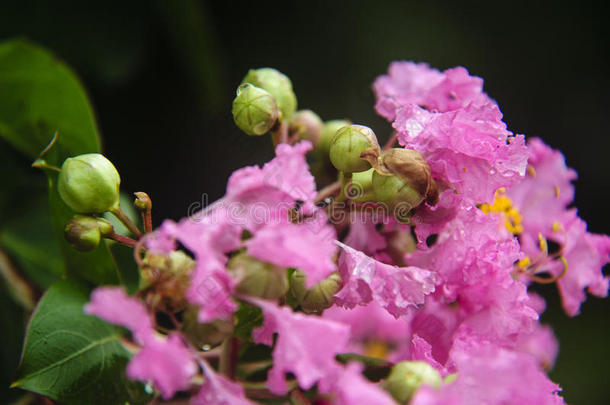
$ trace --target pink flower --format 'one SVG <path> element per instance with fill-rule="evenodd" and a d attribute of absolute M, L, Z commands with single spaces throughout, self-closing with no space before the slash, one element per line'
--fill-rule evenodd
<path fill-rule="evenodd" d="M 559 348 L 559 346 L 554 334 L 552 328 L 547 325 L 542 325 L 538 323 L 535 323 L 532 332 L 528 334 L 525 333 L 520 335 L 516 345 L 515 350 L 531 354 L 538 362 L 540 367 L 547 370 L 551 370 L 555 362 Z"/>
<path fill-rule="evenodd" d="M 435 278 L 432 272 L 413 266 L 401 268 L 379 262 L 348 246 L 338 242 L 339 246 L 343 249 L 339 262 L 339 270 L 344 284 L 342 288 L 336 295 L 336 303 L 341 306 L 352 308 L 357 305 L 364 305 L 374 300 L 391 314 L 397 317 L 402 316 L 423 303 L 426 295 L 434 291 Z"/>
<path fill-rule="evenodd" d="M 576 173 L 566 165 L 562 154 L 546 145 L 540 139 L 533 139 L 528 142 L 530 153 L 528 176 L 519 184 L 509 189 L 507 195 L 517 209 L 522 220 L 522 231 L 519 235 L 521 249 L 535 265 L 535 272 L 547 272 L 556 277 L 565 272 L 558 282 L 564 308 L 569 315 L 574 316 L 579 313 L 581 304 L 586 300 L 585 289 L 595 296 L 606 297 L 608 292 L 608 277 L 603 276 L 602 267 L 610 261 L 610 236 L 589 233 L 585 222 L 578 217 L 574 209 L 567 209 L 574 196 L 574 188 L 571 182 L 576 178 Z M 558 252 L 553 252 L 555 256 L 548 255 L 540 249 L 540 236 L 547 240 L 555 242 L 561 246 Z"/>
<path fill-rule="evenodd" d="M 437 405 L 454 404 L 459 405 L 478 404 L 499 405 L 509 403 L 531 405 L 561 404 L 564 400 L 556 394 L 561 388 L 550 381 L 543 371 L 539 368 L 535 359 L 528 354 L 506 350 L 492 345 L 470 341 L 458 343 L 451 353 L 457 369 L 457 379 L 452 383 L 445 383 L 439 391 L 423 385 L 416 393 L 410 404 L 415 405 Z"/>
<path fill-rule="evenodd" d="M 414 105 L 408 105 L 398 110 L 393 126 L 397 130 L 399 143 L 407 148 L 419 151 L 430 166 L 434 178 L 446 183 L 466 198 L 476 202 L 492 202 L 494 193 L 499 187 L 509 187 L 519 182 L 525 174 L 528 152 L 522 135 L 513 136 L 502 121 L 502 115 L 497 106 L 491 102 L 480 106 L 468 105 L 461 109 L 445 112 L 431 112 Z"/>
<path fill-rule="evenodd" d="M 565 239 L 559 241 L 563 246 L 563 253 L 567 266 L 565 275 L 557 282 L 565 311 L 572 316 L 579 314 L 581 304 L 586 300 L 585 289 L 590 293 L 599 297 L 608 297 L 609 277 L 604 275 L 602 270 L 605 265 L 610 262 L 610 237 L 606 235 L 591 234 L 587 232 L 586 223 L 576 216 L 570 221 L 564 224 L 565 230 Z M 559 275 L 563 270 L 564 263 L 555 261 L 550 265 L 552 274 Z"/>
<path fill-rule="evenodd" d="M 498 218 L 484 214 L 481 210 L 466 202 L 462 202 L 455 218 L 445 225 L 435 244 L 430 249 L 421 249 L 407 255 L 407 263 L 427 269 L 436 274 L 443 293 L 449 300 L 455 300 L 459 289 L 471 285 L 475 287 L 488 278 L 499 272 L 509 277 L 512 271 L 514 262 L 519 259 L 520 250 L 518 242 L 506 231 Z"/>
<path fill-rule="evenodd" d="M 348 363 L 345 368 L 341 368 L 333 378 L 327 378 L 320 383 L 320 391 L 324 393 L 331 393 L 333 397 L 333 404 L 338 405 L 358 405 L 362 404 L 381 405 L 395 405 L 394 401 L 390 395 L 376 384 L 370 382 L 362 376 L 362 366 L 357 363 Z"/>
<path fill-rule="evenodd" d="M 381 250 L 387 247 L 386 239 L 377 231 L 375 222 L 372 217 L 365 217 L 362 213 L 354 212 L 350 216 L 350 221 L 349 232 L 344 241 L 345 244 L 368 255 L 372 255 Z"/>
<path fill-rule="evenodd" d="M 325 215 L 320 212 L 316 214 L 319 219 L 311 218 L 300 224 L 294 224 L 285 219 L 282 223 L 270 224 L 258 230 L 251 239 L 246 242 L 248 254 L 261 260 L 280 266 L 298 268 L 306 274 L 306 286 L 310 287 L 326 278 L 336 269 L 332 257 L 336 249 L 334 244 L 335 232 L 331 225 L 327 223 Z"/>
<path fill-rule="evenodd" d="M 172 334 L 166 339 L 161 339 L 153 337 L 146 342 L 141 350 L 132 358 L 127 367 L 127 377 L 145 382 L 152 381 L 161 393 L 164 399 L 169 399 L 178 391 L 188 389 L 191 383 L 191 378 L 197 373 L 197 368 L 191 354 L 178 334 Z"/>
<path fill-rule="evenodd" d="M 145 382 L 152 381 L 161 392 L 164 399 L 169 399 L 178 391 L 188 388 L 191 382 L 191 378 L 196 374 L 197 368 L 188 349 L 178 334 L 172 334 L 168 338 L 156 336 L 153 326 L 153 322 L 144 305 L 136 299 L 127 296 L 121 287 L 101 287 L 93 291 L 90 303 L 86 305 L 84 309 L 86 313 L 95 315 L 107 321 L 130 329 L 136 342 L 142 345 L 141 349 L 131 360 L 127 368 L 127 377 Z"/>
<path fill-rule="evenodd" d="M 386 351 L 387 359 L 391 360 L 398 356 L 408 343 L 411 335 L 410 328 L 410 320 L 408 316 L 404 316 L 397 319 L 373 300 L 367 305 L 358 305 L 351 309 L 347 309 L 336 305 L 323 311 L 322 318 L 336 321 L 350 326 L 350 338 L 348 351 L 369 356 L 378 356 Z"/>
<path fill-rule="evenodd" d="M 189 218 L 184 219 L 178 223 L 167 221 L 162 225 L 161 230 L 178 240 L 195 254 L 196 266 L 191 275 L 191 283 L 185 295 L 190 302 L 200 306 L 199 322 L 207 322 L 217 319 L 228 319 L 238 306 L 231 300 L 235 282 L 229 275 L 226 266 L 228 260 L 226 253 L 236 249 L 241 245 L 241 228 L 228 222 L 226 210 L 219 208 L 213 215 L 201 217 L 195 221 Z"/>
<path fill-rule="evenodd" d="M 255 342 L 273 346 L 273 333 L 279 334 L 273 351 L 274 367 L 269 371 L 267 384 L 272 392 L 278 394 L 286 392 L 287 388 L 284 374 L 291 371 L 296 377 L 301 388 L 310 389 L 315 383 L 323 378 L 335 375 L 340 366 L 335 360 L 335 356 L 346 351 L 347 344 L 349 337 L 349 326 L 315 316 L 309 316 L 299 313 L 293 313 L 288 307 L 279 307 L 275 304 L 264 300 L 249 298 L 248 300 L 262 309 L 264 314 L 264 325 L 252 332 Z"/>
<path fill-rule="evenodd" d="M 388 69 L 388 75 L 384 75 L 377 78 L 373 86 L 377 98 L 376 109 L 379 114 L 391 121 L 395 120 L 396 110 L 409 104 L 424 106 L 429 110 L 444 112 L 462 108 L 472 103 L 482 104 L 490 101 L 486 94 L 482 92 L 483 80 L 478 77 L 470 76 L 465 68 L 461 67 L 452 68 L 443 72 L 430 68 L 426 63 L 400 62 L 393 62 Z"/>
<path fill-rule="evenodd" d="M 150 339 L 152 335 L 153 325 L 153 321 L 145 306 L 138 300 L 127 296 L 123 288 L 119 287 L 99 287 L 92 292 L 90 302 L 84 306 L 85 313 L 96 316 L 108 322 L 125 327 L 131 331 L 136 341 L 141 344 Z"/>
<path fill-rule="evenodd" d="M 229 201 L 247 204 L 255 204 L 267 203 L 269 208 L 275 208 L 283 202 L 289 202 L 302 201 L 302 209 L 304 213 L 308 214 L 314 211 L 314 206 L 313 202 L 317 193 L 314 177 L 310 173 L 309 168 L 305 159 L 305 154 L 313 147 L 309 141 L 303 141 L 293 146 L 281 144 L 276 147 L 276 157 L 261 168 L 255 166 L 243 168 L 233 173 L 228 182 L 225 198 Z"/>
<path fill-rule="evenodd" d="M 240 385 L 231 381 L 224 377 L 215 373 L 213 369 L 204 362 L 200 362 L 204 371 L 205 377 L 204 383 L 202 387 L 190 403 L 193 405 L 250 405 L 254 403 L 250 401 L 245 397 L 244 388 Z"/>

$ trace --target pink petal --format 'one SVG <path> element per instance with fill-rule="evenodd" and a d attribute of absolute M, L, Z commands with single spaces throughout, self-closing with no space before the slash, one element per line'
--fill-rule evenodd
<path fill-rule="evenodd" d="M 178 391 L 187 389 L 190 385 L 191 379 L 197 372 L 197 368 L 191 354 L 183 342 L 181 337 L 176 334 L 172 334 L 165 340 L 161 340 L 157 338 L 149 339 L 146 344 L 132 359 L 128 365 L 127 370 L 127 377 L 145 382 L 152 381 L 161 393 L 164 399 L 169 399 Z"/>
<path fill-rule="evenodd" d="M 435 290 L 434 284 L 435 280 L 433 273 L 418 267 L 406 267 L 402 268 L 382 263 L 365 255 L 365 254 L 339 242 L 339 246 L 343 249 L 339 264 L 340 273 L 343 280 L 343 287 L 336 295 L 338 305 L 351 308 L 357 305 L 364 305 L 374 300 L 397 318 L 406 314 L 411 310 L 424 303 L 425 296 Z"/>
<path fill-rule="evenodd" d="M 131 331 L 136 341 L 141 344 L 151 337 L 153 329 L 153 322 L 151 317 L 143 303 L 136 299 L 128 296 L 122 287 L 99 287 L 92 292 L 91 296 L 91 300 L 84 308 L 85 313 L 95 315 L 108 322 L 125 327 Z"/>
<path fill-rule="evenodd" d="M 287 391 L 284 373 L 291 372 L 296 376 L 300 387 L 307 389 L 311 388 L 317 381 L 335 374 L 340 367 L 335 360 L 335 356 L 346 351 L 347 344 L 349 337 L 349 326 L 315 316 L 310 316 L 299 313 L 293 313 L 288 307 L 279 307 L 275 304 L 264 300 L 250 298 L 249 301 L 262 308 L 264 315 L 264 322 L 263 326 L 253 331 L 254 342 L 272 345 L 272 335 L 277 332 L 278 336 L 273 352 L 274 366 L 269 372 L 267 383 L 272 393 L 281 394 Z"/>

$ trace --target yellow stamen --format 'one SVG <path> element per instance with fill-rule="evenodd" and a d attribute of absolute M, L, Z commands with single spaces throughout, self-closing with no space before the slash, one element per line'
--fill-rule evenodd
<path fill-rule="evenodd" d="M 505 221 L 504 223 L 506 227 L 512 234 L 517 235 L 523 232 L 522 218 L 518 210 L 515 208 L 511 199 L 505 195 L 506 189 L 502 187 L 496 191 L 493 204 L 486 203 L 479 205 L 483 213 L 488 214 L 492 212 L 503 213 L 505 217 Z"/>
<path fill-rule="evenodd" d="M 371 340 L 365 344 L 364 353 L 365 356 L 386 360 L 389 353 L 389 348 L 386 342 L 379 341 L 375 340 Z"/>
<path fill-rule="evenodd" d="M 528 255 L 526 257 L 518 261 L 518 266 L 523 269 L 526 268 L 531 265 L 531 260 Z"/>
<path fill-rule="evenodd" d="M 549 253 L 548 252 L 548 245 L 547 241 L 543 236 L 543 235 L 539 233 L 538 235 L 539 241 L 539 247 L 541 251 L 545 254 Z"/>
<path fill-rule="evenodd" d="M 528 164 L 526 170 L 528 175 L 532 177 L 536 177 L 536 171 L 533 166 Z"/>

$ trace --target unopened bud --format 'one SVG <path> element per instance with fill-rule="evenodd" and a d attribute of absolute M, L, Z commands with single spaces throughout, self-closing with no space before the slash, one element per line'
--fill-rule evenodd
<path fill-rule="evenodd" d="M 63 201 L 74 211 L 78 213 L 103 213 L 117 208 L 119 203 L 120 176 L 113 164 L 101 154 L 91 153 L 66 159 L 62 165 L 57 184 L 58 191 Z"/>
<path fill-rule="evenodd" d="M 113 232 L 113 227 L 109 222 L 101 218 L 79 215 L 75 215 L 66 225 L 64 231 L 65 239 L 77 250 L 85 252 L 86 251 L 90 251 L 98 247 L 103 236 L 110 236 Z"/>
<path fill-rule="evenodd" d="M 238 87 L 236 97 L 233 102 L 232 111 L 234 121 L 238 127 L 248 135 L 262 135 L 268 132 L 275 124 L 278 118 L 278 107 L 275 99 L 270 93 L 265 90 L 250 84 L 245 83 Z"/>
<path fill-rule="evenodd" d="M 332 140 L 337 131 L 343 127 L 347 126 L 351 124 L 351 122 L 346 120 L 332 120 L 324 122 L 324 126 L 321 132 L 321 136 L 318 144 L 315 148 L 322 154 L 327 155 L 329 154 L 330 146 Z"/>
<path fill-rule="evenodd" d="M 291 134 L 298 136 L 299 139 L 305 139 L 311 141 L 313 145 L 317 145 L 320 139 L 323 126 L 323 122 L 317 114 L 310 110 L 300 110 L 295 113 L 290 120 L 289 130 Z"/>
<path fill-rule="evenodd" d="M 288 290 L 288 283 L 286 275 L 286 269 L 261 261 L 250 256 L 245 252 L 241 252 L 231 258 L 227 266 L 231 274 L 238 282 L 236 289 L 237 293 L 268 299 L 277 299 L 285 295 Z"/>
<path fill-rule="evenodd" d="M 333 304 L 334 300 L 334 296 L 340 289 L 342 282 L 341 278 L 338 273 L 333 273 L 326 279 L 315 285 L 311 289 L 307 289 L 305 285 L 305 275 L 301 271 L 297 270 L 292 274 L 290 281 L 290 288 L 293 295 L 303 311 L 307 313 L 319 313 Z"/>
<path fill-rule="evenodd" d="M 438 192 L 436 184 L 432 178 L 429 166 L 418 151 L 406 149 L 394 148 L 383 152 L 376 165 L 372 180 L 377 201 L 385 203 L 392 210 L 400 207 L 405 215 L 418 206 L 425 200 L 434 205 L 438 200 Z"/>
<path fill-rule="evenodd" d="M 143 192 L 137 192 L 133 194 L 137 197 L 134 201 L 134 206 L 141 211 L 150 211 L 152 208 L 152 202 L 150 198 L 147 193 Z"/>
<path fill-rule="evenodd" d="M 283 119 L 288 119 L 296 111 L 297 105 L 296 95 L 293 90 L 292 83 L 287 76 L 275 69 L 271 68 L 250 69 L 241 83 L 249 83 L 267 91 L 276 99 L 277 106 L 281 113 Z"/>
<path fill-rule="evenodd" d="M 362 158 L 362 155 L 379 155 L 380 149 L 377 139 L 374 133 L 370 128 L 360 125 L 349 125 L 339 129 L 334 136 L 331 141 L 329 153 L 332 164 L 340 171 L 346 173 L 362 172 L 372 168 L 368 160 Z"/>
<path fill-rule="evenodd" d="M 402 404 L 406 404 L 412 397 L 419 387 L 425 384 L 438 389 L 442 383 L 442 379 L 437 370 L 427 363 L 422 361 L 403 361 L 394 365 L 391 372 L 381 386 L 392 395 L 396 401 Z"/>
<path fill-rule="evenodd" d="M 198 319 L 199 307 L 195 306 L 188 306 L 183 315 L 182 331 L 189 341 L 196 347 L 200 349 L 218 345 L 225 339 L 231 336 L 234 326 L 233 321 L 221 320 L 216 320 L 209 323 L 199 323 Z"/>

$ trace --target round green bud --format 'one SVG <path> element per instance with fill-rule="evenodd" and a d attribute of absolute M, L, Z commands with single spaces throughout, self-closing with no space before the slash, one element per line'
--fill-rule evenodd
<path fill-rule="evenodd" d="M 248 135 L 264 135 L 272 129 L 278 118 L 278 107 L 275 99 L 270 93 L 265 90 L 247 83 L 239 86 L 236 97 L 233 102 L 232 109 L 233 118 L 237 126 Z"/>
<path fill-rule="evenodd" d="M 265 90 L 271 94 L 275 99 L 283 119 L 289 118 L 296 111 L 297 105 L 297 100 L 290 79 L 285 75 L 273 68 L 261 68 L 250 70 L 241 83 L 249 83 Z"/>
<path fill-rule="evenodd" d="M 382 384 L 383 388 L 391 394 L 398 403 L 405 404 L 410 400 L 418 388 L 425 384 L 438 389 L 442 383 L 442 379 L 437 370 L 427 363 L 422 361 L 402 361 L 393 366 L 392 370 L 387 378 Z"/>
<path fill-rule="evenodd" d="M 57 184 L 58 191 L 63 201 L 74 211 L 78 213 L 102 213 L 118 208 L 119 198 L 120 176 L 113 164 L 101 154 L 91 153 L 66 159 L 62 165 Z"/>
<path fill-rule="evenodd" d="M 64 234 L 65 238 L 76 250 L 85 252 L 93 250 L 99 246 L 102 236 L 110 236 L 113 232 L 113 227 L 109 222 L 101 218 L 79 215 L 75 215 L 66 225 L 64 229 Z"/>
<path fill-rule="evenodd" d="M 305 139 L 311 141 L 314 146 L 319 142 L 323 126 L 323 122 L 317 114 L 310 110 L 300 110 L 295 113 L 290 120 L 289 129 L 290 133 L 299 137 L 299 139 Z"/>
<path fill-rule="evenodd" d="M 205 348 L 209 350 L 210 346 L 215 346 L 219 344 L 224 340 L 232 335 L 234 324 L 232 321 L 222 320 L 216 320 L 209 323 L 200 323 L 198 320 L 199 307 L 195 306 L 188 306 L 183 314 L 182 331 L 189 341 L 194 346 L 200 349 Z"/>
<path fill-rule="evenodd" d="M 306 275 L 297 269 L 291 276 L 290 283 L 290 289 L 297 302 L 305 313 L 319 313 L 333 304 L 334 296 L 340 289 L 342 282 L 341 278 L 338 273 L 333 273 L 326 279 L 315 285 L 310 289 L 306 288 L 305 283 Z"/>
<path fill-rule="evenodd" d="M 286 275 L 286 269 L 261 261 L 250 256 L 245 252 L 241 252 L 230 258 L 227 266 L 232 276 L 239 281 L 236 287 L 238 293 L 272 300 L 277 299 L 285 295 L 288 290 L 288 281 Z"/>
<path fill-rule="evenodd" d="M 321 134 L 319 142 L 316 147 L 316 150 L 319 150 L 321 154 L 328 155 L 329 153 L 331 140 L 337 132 L 340 129 L 351 124 L 351 122 L 346 120 L 331 120 L 325 122 Z"/>
<path fill-rule="evenodd" d="M 407 219 L 413 209 L 421 204 L 424 199 L 422 195 L 412 187 L 397 176 L 393 175 L 388 176 L 382 175 L 375 171 L 372 176 L 372 182 L 375 198 L 379 202 L 385 203 L 390 211 L 398 210 L 397 219 L 403 221 Z"/>
<path fill-rule="evenodd" d="M 349 125 L 339 129 L 331 140 L 329 152 L 331 163 L 340 171 L 346 173 L 362 172 L 371 168 L 371 164 L 360 156 L 366 152 L 372 151 L 378 154 L 380 150 L 377 139 L 373 131 L 369 127 L 358 125 Z"/>
<path fill-rule="evenodd" d="M 374 196 L 372 181 L 374 169 L 372 168 L 363 172 L 353 173 L 351 180 L 351 183 L 347 191 L 348 196 L 352 201 L 357 202 L 363 202 L 372 200 Z"/>
<path fill-rule="evenodd" d="M 430 168 L 419 152 L 413 150 L 398 148 L 394 148 L 383 152 L 379 158 L 372 180 L 376 200 L 386 204 L 390 210 L 398 211 L 394 215 L 400 220 L 405 221 L 411 216 L 411 211 L 420 205 L 425 200 L 432 204 L 436 203 L 438 199 L 436 184 L 432 178 Z"/>

